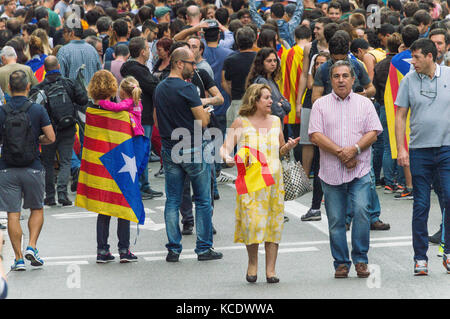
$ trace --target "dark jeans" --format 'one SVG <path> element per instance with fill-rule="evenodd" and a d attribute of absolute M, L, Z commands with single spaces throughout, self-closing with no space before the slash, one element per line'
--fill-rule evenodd
<path fill-rule="evenodd" d="M 108 244 L 109 230 L 111 216 L 100 214 L 98 214 L 97 223 L 97 253 L 101 254 L 105 254 L 109 251 L 110 245 Z M 117 234 L 119 240 L 118 245 L 119 253 L 125 253 L 128 251 L 130 244 L 130 222 L 131 221 L 119 218 L 118 217 Z"/>
<path fill-rule="evenodd" d="M 314 154 L 311 169 L 312 172 L 314 169 L 313 187 L 313 191 L 312 204 L 311 209 L 315 210 L 319 210 L 321 207 L 322 200 L 323 196 L 321 181 L 318 175 L 319 175 L 320 163 L 320 154 L 318 146 L 314 146 Z"/>
<path fill-rule="evenodd" d="M 413 238 L 414 260 L 428 260 L 426 253 L 428 249 L 428 229 L 427 225 L 430 206 L 430 200 L 431 186 L 436 175 L 440 183 L 440 192 L 442 199 L 445 212 L 448 212 L 450 208 L 450 146 L 444 146 L 433 148 L 410 149 L 410 165 L 412 177 L 414 202 L 413 207 L 412 232 Z M 445 243 L 444 250 L 446 254 L 450 254 L 450 214 L 444 212 L 443 221 L 444 243 Z"/>
<path fill-rule="evenodd" d="M 384 146 L 384 141 L 383 136 L 380 135 L 377 139 L 377 141 L 372 145 L 373 153 L 373 167 L 375 179 L 375 183 L 380 181 L 380 176 L 383 162 Z M 375 102 L 374 101 L 374 106 L 378 115 L 378 116 L 381 120 L 381 107 L 379 103 Z"/>
<path fill-rule="evenodd" d="M 57 137 L 55 143 L 48 145 L 42 145 L 42 154 L 41 156 L 43 165 L 45 169 L 45 186 L 46 198 L 55 198 L 55 183 L 54 164 L 57 151 L 59 159 L 59 171 L 57 181 L 57 192 L 67 194 L 67 188 L 69 181 L 71 170 L 72 153 L 74 141 L 74 136 L 69 137 L 63 137 L 61 138 Z"/>
<path fill-rule="evenodd" d="M 144 170 L 139 179 L 140 186 L 140 190 L 143 191 L 148 190 L 150 187 L 148 172 L 148 162 Z M 144 131 L 144 135 L 149 138 L 150 141 L 149 146 L 149 151 L 151 151 L 151 139 L 153 127 L 152 125 L 143 125 Z"/>

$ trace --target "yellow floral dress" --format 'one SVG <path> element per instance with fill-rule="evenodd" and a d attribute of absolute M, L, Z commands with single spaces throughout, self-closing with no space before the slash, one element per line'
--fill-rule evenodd
<path fill-rule="evenodd" d="M 283 228 L 284 216 L 284 188 L 281 163 L 279 157 L 279 135 L 281 127 L 281 123 L 278 117 L 271 115 L 272 119 L 272 125 L 269 131 L 263 129 L 259 130 L 255 129 L 249 120 L 245 117 L 241 117 L 243 124 L 243 129 L 240 140 L 238 144 L 238 149 L 245 146 L 257 149 L 265 155 L 274 180 L 275 184 L 250 193 L 237 195 L 237 207 L 235 213 L 236 218 L 234 242 L 247 245 L 268 242 L 279 243 L 281 239 L 281 233 Z"/>

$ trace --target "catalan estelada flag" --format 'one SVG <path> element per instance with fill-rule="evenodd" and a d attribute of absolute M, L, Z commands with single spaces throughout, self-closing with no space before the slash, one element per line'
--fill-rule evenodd
<path fill-rule="evenodd" d="M 145 213 L 140 193 L 139 178 L 146 166 L 149 154 L 149 141 L 147 137 L 141 136 L 133 136 L 129 113 L 124 111 L 116 112 L 93 108 L 88 108 L 86 112 L 86 121 L 81 164 L 77 188 L 76 205 L 97 213 L 116 217 L 132 221 L 144 225 Z"/>
<path fill-rule="evenodd" d="M 235 160 L 238 173 L 235 183 L 236 190 L 239 195 L 254 192 L 271 185 L 275 184 L 273 177 L 264 154 L 257 150 L 247 146 L 240 148 L 235 156 Z"/>
<path fill-rule="evenodd" d="M 297 45 L 294 45 L 291 49 L 283 51 L 280 58 L 281 62 L 281 75 L 278 84 L 281 94 L 291 103 L 291 109 L 290 114 L 286 115 L 283 122 L 286 124 L 296 124 L 300 123 L 300 119 L 296 115 L 296 101 L 298 93 L 298 89 L 303 67 L 303 49 Z"/>
<path fill-rule="evenodd" d="M 30 66 L 38 82 L 40 83 L 44 80 L 46 72 L 45 73 L 44 61 L 47 56 L 48 55 L 43 54 L 38 58 L 36 57 L 30 60 L 26 63 L 26 65 Z"/>
<path fill-rule="evenodd" d="M 397 106 L 394 104 L 396 99 L 401 80 L 410 71 L 412 55 L 410 50 L 408 49 L 394 56 L 391 61 L 384 95 L 384 99 L 387 122 L 392 157 L 393 159 L 397 158 L 397 149 L 395 133 L 395 117 Z M 410 130 L 409 122 L 410 112 L 408 112 L 406 127 L 405 145 L 408 150 Z"/>

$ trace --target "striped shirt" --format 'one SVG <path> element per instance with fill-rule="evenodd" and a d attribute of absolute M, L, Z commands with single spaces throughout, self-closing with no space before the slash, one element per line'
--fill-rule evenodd
<path fill-rule="evenodd" d="M 367 133 L 371 131 L 377 131 L 378 136 L 382 131 L 382 127 L 374 106 L 368 98 L 352 92 L 343 100 L 333 92 L 320 98 L 313 105 L 310 118 L 308 134 L 311 135 L 316 132 L 320 132 L 330 139 L 337 145 L 342 147 L 351 146 L 355 144 Z M 320 149 L 320 166 L 319 177 L 326 183 L 332 185 L 338 185 L 349 182 L 356 178 L 360 178 L 368 174 L 371 168 L 371 149 L 370 147 L 357 156 L 358 165 L 353 169 L 347 169 L 343 163 L 334 155 Z"/>
<path fill-rule="evenodd" d="M 102 68 L 99 56 L 95 48 L 83 40 L 73 40 L 62 47 L 57 54 L 57 58 L 60 64 L 60 71 L 63 76 L 76 81 L 77 71 L 84 63 L 85 66 L 84 75 L 87 85 L 95 72 L 102 69 Z"/>

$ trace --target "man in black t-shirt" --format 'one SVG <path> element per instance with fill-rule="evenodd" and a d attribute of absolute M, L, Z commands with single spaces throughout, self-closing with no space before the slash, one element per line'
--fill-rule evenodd
<path fill-rule="evenodd" d="M 250 72 L 250 68 L 256 55 L 252 48 L 256 38 L 254 31 L 249 27 L 243 27 L 236 32 L 236 41 L 239 51 L 227 57 L 224 62 L 222 74 L 222 86 L 232 99 L 231 104 L 226 113 L 227 126 L 229 128 L 238 115 L 239 109 L 242 103 L 242 98 L 245 92 L 245 84 L 247 76 Z"/>
<path fill-rule="evenodd" d="M 164 213 L 168 243 L 165 247 L 168 249 L 167 262 L 177 262 L 182 249 L 181 240 L 181 233 L 179 225 L 179 215 L 180 203 L 185 177 L 189 176 L 193 187 L 196 209 L 196 230 L 197 238 L 195 251 L 200 261 L 205 260 L 221 259 L 223 255 L 212 249 L 213 240 L 211 194 L 210 182 L 211 166 L 205 162 L 203 155 L 202 129 L 208 126 L 210 119 L 210 108 L 204 108 L 195 86 L 187 81 L 193 77 L 196 67 L 193 53 L 188 48 L 178 48 L 171 54 L 171 71 L 168 77 L 157 85 L 154 96 L 158 125 L 162 141 L 162 147 L 161 154 L 165 171 L 166 194 L 167 198 Z"/>

